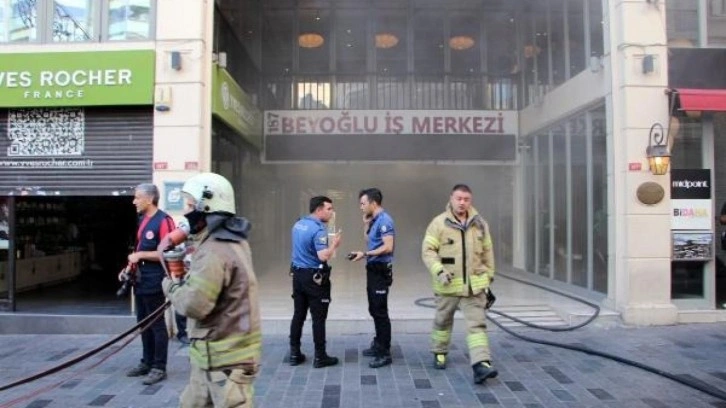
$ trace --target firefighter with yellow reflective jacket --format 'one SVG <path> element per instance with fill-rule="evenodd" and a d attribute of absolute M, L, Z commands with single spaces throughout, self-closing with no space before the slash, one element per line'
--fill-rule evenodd
<path fill-rule="evenodd" d="M 194 249 L 189 270 L 184 280 L 165 279 L 162 284 L 164 292 L 179 313 L 188 317 L 188 335 L 191 341 L 189 352 L 191 363 L 190 381 L 180 398 L 180 407 L 253 407 L 253 382 L 258 372 L 261 353 L 261 337 L 257 282 L 253 269 L 247 237 L 249 223 L 246 219 L 235 216 L 234 191 L 228 180 L 214 173 L 202 173 L 187 180 L 182 189 L 190 231 L 190 242 Z"/>
<path fill-rule="evenodd" d="M 487 223 L 472 205 L 472 191 L 467 185 L 458 184 L 453 187 L 446 210 L 431 221 L 427 228 L 422 245 L 422 258 L 432 277 L 433 289 L 436 295 L 436 313 L 433 326 L 432 339 L 432 351 L 434 355 L 434 367 L 438 369 L 446 369 L 446 358 L 450 341 L 455 310 L 459 307 L 464 315 L 467 326 L 467 342 L 474 375 L 474 382 L 480 384 L 491 378 L 497 377 L 498 371 L 492 367 L 486 324 L 487 297 L 495 270 L 492 242 Z"/>

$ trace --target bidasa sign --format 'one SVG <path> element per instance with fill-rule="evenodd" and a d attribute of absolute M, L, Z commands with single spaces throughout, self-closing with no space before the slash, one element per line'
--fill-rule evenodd
<path fill-rule="evenodd" d="M 153 103 L 154 72 L 155 55 L 153 50 L 121 51 L 0 54 L 0 107 L 102 106 L 107 105 L 149 105 Z"/>
<path fill-rule="evenodd" d="M 711 173 L 710 169 L 671 169 L 671 204 L 672 208 L 671 229 L 676 230 L 693 230 L 710 231 L 712 227 Z"/>

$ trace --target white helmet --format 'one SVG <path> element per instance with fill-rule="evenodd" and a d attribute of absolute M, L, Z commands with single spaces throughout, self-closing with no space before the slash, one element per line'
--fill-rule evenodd
<path fill-rule="evenodd" d="M 213 173 L 202 173 L 194 176 L 185 182 L 182 188 L 182 192 L 190 195 L 197 202 L 196 210 L 206 213 L 224 213 L 235 214 L 234 190 L 229 181 L 221 175 Z"/>

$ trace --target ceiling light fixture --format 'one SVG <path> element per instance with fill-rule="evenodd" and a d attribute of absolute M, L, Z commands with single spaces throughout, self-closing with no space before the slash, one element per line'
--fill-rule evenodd
<path fill-rule="evenodd" d="M 475 42 L 473 38 L 465 35 L 455 36 L 449 39 L 449 44 L 450 48 L 459 51 L 465 50 L 470 48 L 474 46 Z"/>
<path fill-rule="evenodd" d="M 305 48 L 317 48 L 323 45 L 325 41 L 322 35 L 315 33 L 303 33 L 299 35 L 298 39 L 298 43 L 300 47 Z"/>
<path fill-rule="evenodd" d="M 395 47 L 399 41 L 398 37 L 393 34 L 389 33 L 380 33 L 375 35 L 375 42 L 376 48 L 385 49 L 389 49 Z"/>

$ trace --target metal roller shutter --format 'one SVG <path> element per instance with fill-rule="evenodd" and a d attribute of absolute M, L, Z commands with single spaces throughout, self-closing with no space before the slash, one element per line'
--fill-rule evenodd
<path fill-rule="evenodd" d="M 153 111 L 151 107 L 133 107 L 129 108 L 53 108 L 0 110 L 0 195 L 72 195 L 95 196 L 130 195 L 137 184 L 150 181 L 152 177 Z"/>

